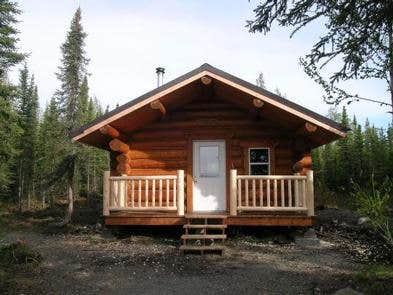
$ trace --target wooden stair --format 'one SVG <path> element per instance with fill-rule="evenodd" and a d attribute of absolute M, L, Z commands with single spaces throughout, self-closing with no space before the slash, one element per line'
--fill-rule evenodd
<path fill-rule="evenodd" d="M 222 255 L 225 248 L 223 244 L 226 239 L 225 229 L 228 227 L 225 223 L 226 215 L 212 214 L 194 214 L 185 214 L 186 222 L 183 226 L 185 233 L 181 236 L 182 244 L 179 251 L 183 254 L 193 252 L 198 252 L 202 254 L 216 252 Z"/>

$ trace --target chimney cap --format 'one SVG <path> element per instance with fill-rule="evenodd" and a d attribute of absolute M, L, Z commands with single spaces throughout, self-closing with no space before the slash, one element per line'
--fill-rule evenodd
<path fill-rule="evenodd" d="M 159 73 L 160 73 L 164 74 L 165 72 L 165 68 L 161 67 L 157 67 L 156 70 L 157 75 Z"/>

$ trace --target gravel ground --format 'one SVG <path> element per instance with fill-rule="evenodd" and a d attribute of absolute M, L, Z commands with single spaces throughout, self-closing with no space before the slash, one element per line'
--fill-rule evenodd
<path fill-rule="evenodd" d="M 290 242 L 277 244 L 253 237 L 246 236 L 227 240 L 228 249 L 224 256 L 212 255 L 179 255 L 177 240 L 142 236 L 134 236 L 118 239 L 106 233 L 66 234 L 48 235 L 30 231 L 15 231 L 7 233 L 1 244 L 23 239 L 43 255 L 43 263 L 32 273 L 19 279 L 18 294 L 204 294 L 328 294 L 352 284 L 351 277 L 363 265 L 350 255 L 342 251 L 338 251 L 335 243 L 322 241 L 322 247 L 311 249 L 304 249 Z"/>

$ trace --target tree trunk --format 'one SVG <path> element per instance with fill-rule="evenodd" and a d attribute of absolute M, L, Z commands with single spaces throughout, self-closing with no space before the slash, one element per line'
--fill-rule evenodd
<path fill-rule="evenodd" d="M 22 169 L 20 165 L 19 172 L 19 179 L 18 194 L 18 198 L 19 212 L 21 213 L 23 208 L 22 207 L 22 200 L 23 184 L 23 180 Z"/>
<path fill-rule="evenodd" d="M 28 211 L 30 211 L 31 203 L 31 194 L 30 189 L 27 194 L 27 207 Z"/>
<path fill-rule="evenodd" d="M 389 83 L 389 87 L 391 98 L 391 123 L 393 128 L 393 23 L 391 22 L 388 24 L 389 28 L 389 73 L 389 79 L 390 79 Z"/>
<path fill-rule="evenodd" d="M 64 225 L 65 225 L 71 222 L 74 208 L 74 194 L 73 183 L 71 180 L 68 184 L 68 189 L 67 187 L 68 193 L 68 206 L 65 218 L 63 224 Z"/>

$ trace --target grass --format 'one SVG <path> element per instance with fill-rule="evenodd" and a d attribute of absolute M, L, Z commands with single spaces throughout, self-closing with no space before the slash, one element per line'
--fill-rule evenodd
<path fill-rule="evenodd" d="M 36 251 L 31 248 L 26 242 L 21 241 L 17 241 L 17 242 L 4 246 L 0 248 L 0 266 L 4 266 L 6 267 L 14 265 L 29 264 L 38 264 L 42 259 L 41 255 Z"/>
<path fill-rule="evenodd" d="M 355 278 L 355 282 L 361 286 L 367 294 L 379 294 L 377 295 L 386 294 L 391 294 L 393 287 L 393 265 L 374 264 L 367 266 L 356 274 Z"/>
<path fill-rule="evenodd" d="M 12 294 L 17 293 L 16 291 L 21 280 L 23 280 L 26 276 L 26 274 L 32 274 L 34 269 L 38 266 L 42 259 L 41 254 L 31 248 L 28 244 L 22 241 L 17 241 L 17 242 L 4 246 L 0 247 L 0 290 L 6 294 Z"/>

